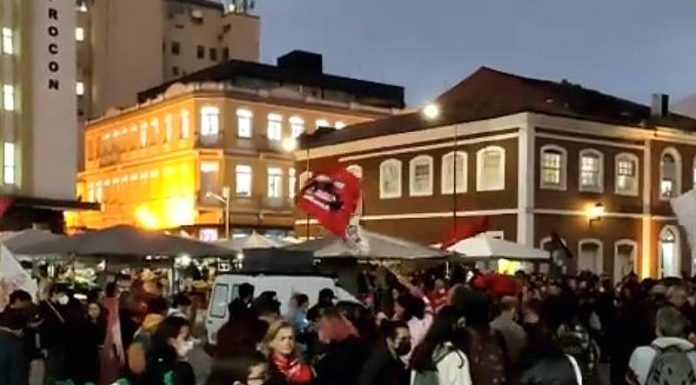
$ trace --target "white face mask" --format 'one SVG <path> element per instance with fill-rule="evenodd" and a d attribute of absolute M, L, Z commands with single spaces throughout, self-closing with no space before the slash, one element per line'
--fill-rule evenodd
<path fill-rule="evenodd" d="M 68 296 L 64 295 L 62 296 L 60 296 L 57 301 L 59 303 L 57 304 L 63 305 L 63 306 L 68 304 L 69 300 Z"/>
<path fill-rule="evenodd" d="M 185 358 L 194 347 L 194 343 L 193 340 L 186 340 L 188 341 L 180 342 L 177 341 L 176 351 L 180 358 Z"/>

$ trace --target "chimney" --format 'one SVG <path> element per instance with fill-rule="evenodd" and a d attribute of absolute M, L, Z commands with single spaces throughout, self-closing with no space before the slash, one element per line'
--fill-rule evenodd
<path fill-rule="evenodd" d="M 669 95 L 665 94 L 653 94 L 652 98 L 651 111 L 651 116 L 654 118 L 658 118 L 667 117 L 669 114 Z"/>

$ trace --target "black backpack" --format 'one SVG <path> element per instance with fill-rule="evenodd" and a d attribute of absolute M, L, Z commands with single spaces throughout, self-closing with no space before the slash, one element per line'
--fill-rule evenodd
<path fill-rule="evenodd" d="M 657 353 L 649 371 L 645 385 L 691 385 L 696 384 L 696 372 L 689 354 L 696 354 L 696 349 L 692 348 L 688 349 L 683 349 L 678 346 L 674 345 L 663 348 L 654 345 L 650 345 Z"/>

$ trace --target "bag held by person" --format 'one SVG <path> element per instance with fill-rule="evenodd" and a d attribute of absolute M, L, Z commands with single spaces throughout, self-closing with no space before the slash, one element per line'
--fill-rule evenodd
<path fill-rule="evenodd" d="M 645 385 L 689 385 L 696 384 L 696 372 L 689 355 L 696 353 L 696 349 L 682 349 L 678 346 L 671 346 L 662 348 L 652 345 L 651 347 L 658 352 L 652 364 Z"/>

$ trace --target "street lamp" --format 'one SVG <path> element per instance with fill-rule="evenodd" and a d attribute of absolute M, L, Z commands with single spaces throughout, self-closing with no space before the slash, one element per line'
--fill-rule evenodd
<path fill-rule="evenodd" d="M 296 139 L 291 137 L 286 137 L 282 142 L 282 148 L 284 152 L 290 153 L 296 150 L 297 146 L 297 141 Z"/>
<path fill-rule="evenodd" d="M 591 227 L 592 222 L 600 220 L 604 215 L 605 213 L 605 209 L 604 205 L 600 202 L 599 202 L 594 205 L 587 208 L 586 210 L 586 214 L 589 220 L 590 225 Z"/>
<path fill-rule="evenodd" d="M 230 231 L 230 187 L 223 187 L 222 191 L 222 195 L 209 191 L 206 194 L 206 198 L 210 199 L 214 199 L 224 204 L 225 206 L 225 239 L 229 239 Z"/>
<path fill-rule="evenodd" d="M 428 120 L 432 120 L 438 118 L 440 114 L 440 109 L 438 105 L 433 103 L 430 103 L 423 108 L 422 112 L 423 114 Z"/>

